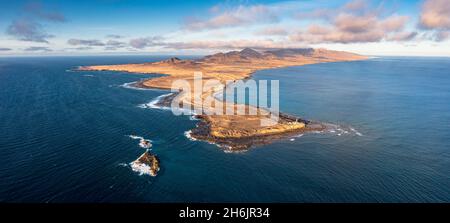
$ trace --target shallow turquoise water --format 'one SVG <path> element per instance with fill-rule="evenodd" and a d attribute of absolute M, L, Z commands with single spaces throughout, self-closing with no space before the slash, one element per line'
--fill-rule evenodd
<path fill-rule="evenodd" d="M 142 62 L 160 60 L 166 57 L 49 57 L 45 58 L 0 58 L 0 201 L 19 202 L 174 202 L 183 201 L 212 202 L 429 202 L 450 201 L 450 73 L 450 58 L 378 58 L 365 61 L 320 64 L 261 71 L 254 75 L 255 79 L 276 79 L 280 81 L 280 103 L 282 111 L 310 119 L 337 124 L 344 130 L 332 133 L 306 134 L 293 140 L 285 140 L 237 154 L 225 153 L 213 145 L 187 139 L 183 133 L 194 127 L 196 123 L 186 116 L 174 116 L 170 111 L 139 108 L 142 104 L 168 92 L 156 90 L 136 90 L 124 88 L 123 84 L 149 77 L 144 75 L 109 72 L 69 72 L 78 65 Z M 153 151 L 160 157 L 162 168 L 157 177 L 142 176 L 131 170 L 128 164 L 144 152 L 136 140 L 129 138 L 130 133 L 153 140 Z"/>

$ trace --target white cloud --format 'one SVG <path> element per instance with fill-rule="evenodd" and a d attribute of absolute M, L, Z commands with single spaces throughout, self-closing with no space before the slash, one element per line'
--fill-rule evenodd
<path fill-rule="evenodd" d="M 203 20 L 195 18 L 189 18 L 185 23 L 185 29 L 196 31 L 201 30 L 215 29 L 234 26 L 240 26 L 266 22 L 267 23 L 271 23 L 279 21 L 279 18 L 274 7 L 270 7 L 265 5 L 250 5 L 252 6 L 239 5 L 239 6 L 219 12 L 221 10 L 216 6 L 211 11 L 217 14 L 209 19 Z"/>

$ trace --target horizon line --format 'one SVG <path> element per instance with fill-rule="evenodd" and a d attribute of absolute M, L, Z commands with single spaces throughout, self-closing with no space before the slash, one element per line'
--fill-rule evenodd
<path fill-rule="evenodd" d="M 0 54 L 0 58 L 14 58 L 23 57 L 21 58 L 30 57 L 84 57 L 107 56 L 207 56 L 212 54 L 188 54 L 154 53 L 93 53 L 89 54 L 90 53 L 86 54 L 8 54 L 10 55 L 4 54 Z M 359 54 L 359 55 L 371 57 L 423 57 L 450 58 L 450 55 L 427 55 L 405 54 Z"/>

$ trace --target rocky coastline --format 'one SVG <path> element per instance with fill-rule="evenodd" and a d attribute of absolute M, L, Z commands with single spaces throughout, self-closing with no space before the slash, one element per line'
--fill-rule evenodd
<path fill-rule="evenodd" d="M 199 71 L 203 73 L 203 81 L 214 79 L 222 83 L 229 81 L 244 80 L 251 77 L 254 72 L 259 70 L 319 63 L 326 62 L 353 61 L 367 59 L 367 57 L 347 52 L 308 48 L 304 49 L 283 49 L 259 51 L 247 48 L 240 51 L 233 51 L 225 53 L 219 53 L 194 60 L 182 60 L 178 58 L 173 58 L 158 62 L 138 64 L 104 65 L 80 67 L 80 70 L 99 71 L 116 71 L 151 74 L 162 74 L 166 76 L 148 79 L 135 83 L 133 87 L 171 90 L 174 81 L 183 80 L 192 84 L 194 80 L 193 74 Z M 199 120 L 197 127 L 190 131 L 190 137 L 216 144 L 229 150 L 240 151 L 259 145 L 270 143 L 275 140 L 281 139 L 312 131 L 321 131 L 326 129 L 326 125 L 318 122 L 313 122 L 284 114 L 280 114 L 279 118 L 273 126 L 261 126 L 261 120 L 266 120 L 270 117 L 258 109 L 257 115 L 210 115 L 200 114 L 196 116 Z M 194 105 L 193 97 L 204 99 L 214 94 L 216 90 L 210 90 L 205 92 L 197 93 L 199 95 L 184 96 L 176 92 L 160 99 L 155 105 L 162 107 L 170 107 L 173 99 L 179 94 L 183 103 Z M 224 103 L 231 104 L 230 102 L 220 102 L 218 98 L 213 104 Z M 253 106 L 244 105 L 246 110 Z M 211 111 L 215 107 L 206 107 Z M 232 104 L 236 109 L 236 104 Z M 217 84 L 215 87 L 220 88 Z"/>

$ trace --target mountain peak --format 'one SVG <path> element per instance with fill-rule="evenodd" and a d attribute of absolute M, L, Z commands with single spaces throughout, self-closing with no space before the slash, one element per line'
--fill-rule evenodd
<path fill-rule="evenodd" d="M 248 52 L 258 52 L 253 49 L 247 47 L 247 48 L 242 49 L 241 52 L 241 53 Z"/>
<path fill-rule="evenodd" d="M 281 48 L 283 49 L 270 50 L 265 52 L 274 55 L 278 57 L 284 57 L 300 55 L 305 56 L 312 56 L 315 50 L 312 48 Z"/>
<path fill-rule="evenodd" d="M 258 58 L 262 56 L 262 54 L 258 52 L 257 51 L 250 48 L 246 48 L 240 51 L 240 55 L 245 57 L 252 58 Z"/>
<path fill-rule="evenodd" d="M 178 63 L 182 61 L 182 60 L 177 57 L 173 57 L 168 59 L 164 62 L 171 63 Z"/>

